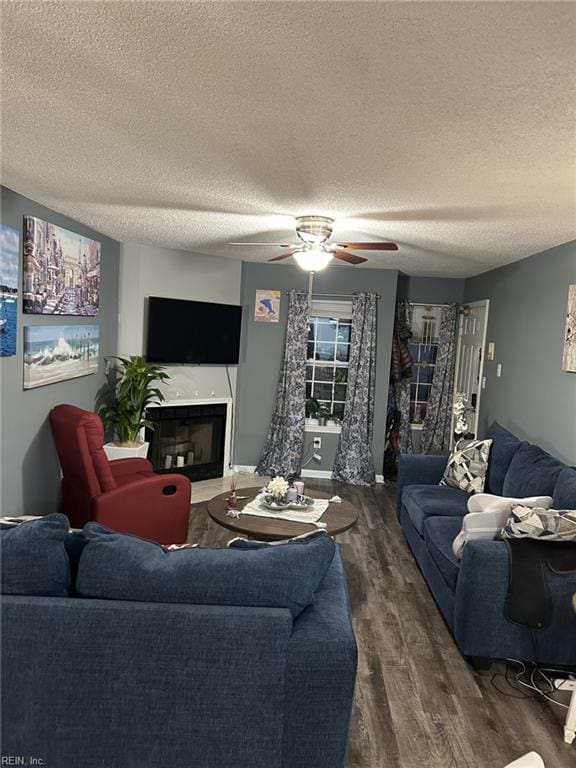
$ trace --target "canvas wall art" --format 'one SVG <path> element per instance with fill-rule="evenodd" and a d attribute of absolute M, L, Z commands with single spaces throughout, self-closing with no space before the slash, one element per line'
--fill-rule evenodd
<path fill-rule="evenodd" d="M 99 308 L 101 243 L 35 217 L 27 216 L 24 220 L 23 274 L 23 311 L 28 314 L 87 316 L 97 316 Z"/>
<path fill-rule="evenodd" d="M 99 325 L 78 325 L 34 325 L 24 327 L 24 389 L 29 389 L 96 373 L 99 365 Z"/>
<path fill-rule="evenodd" d="M 11 227 L 0 224 L 0 357 L 15 355 L 17 339 L 18 293 L 19 231 Z"/>
<path fill-rule="evenodd" d="M 564 341 L 563 362 L 562 367 L 564 371 L 576 373 L 576 284 L 571 284 L 569 288 Z"/>
<path fill-rule="evenodd" d="M 268 290 L 258 289 L 256 292 L 254 320 L 257 322 L 278 323 L 280 314 L 280 304 L 281 290 Z"/>

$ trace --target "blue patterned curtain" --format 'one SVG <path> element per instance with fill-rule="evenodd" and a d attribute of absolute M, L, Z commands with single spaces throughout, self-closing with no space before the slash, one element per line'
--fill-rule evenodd
<path fill-rule="evenodd" d="M 310 312 L 309 295 L 291 290 L 289 294 L 288 313 L 283 357 L 273 413 L 265 445 L 256 470 L 261 475 L 283 475 L 298 474 L 301 468 L 304 450 L 305 430 L 305 389 L 308 327 Z"/>
<path fill-rule="evenodd" d="M 426 416 L 423 423 L 420 449 L 422 453 L 439 453 L 448 452 L 450 448 L 455 369 L 457 304 L 451 304 L 443 309 L 440 323 L 439 344 Z"/>
<path fill-rule="evenodd" d="M 398 440 L 400 452 L 404 454 L 413 454 L 412 430 L 410 423 L 410 393 L 413 361 L 408 346 L 412 334 L 411 330 L 412 322 L 412 309 L 409 301 L 401 300 L 396 303 L 396 310 L 393 340 L 390 389 L 389 390 L 389 404 L 393 406 L 399 416 L 398 427 Z"/>
<path fill-rule="evenodd" d="M 375 470 L 372 447 L 375 394 L 376 353 L 376 294 L 360 293 L 353 298 L 350 357 L 347 390 L 344 415 L 332 476 L 334 480 L 355 485 L 367 486 L 375 484 Z"/>

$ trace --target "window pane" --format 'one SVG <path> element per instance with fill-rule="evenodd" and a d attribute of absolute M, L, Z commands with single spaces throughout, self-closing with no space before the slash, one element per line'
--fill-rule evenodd
<path fill-rule="evenodd" d="M 428 384 L 424 384 L 420 383 L 418 387 L 418 400 L 426 402 L 429 398 L 431 387 L 432 386 Z"/>
<path fill-rule="evenodd" d="M 345 401 L 346 396 L 347 384 L 336 384 L 334 388 L 334 399 L 340 401 Z"/>
<path fill-rule="evenodd" d="M 308 342 L 307 349 L 307 356 L 309 360 L 314 359 L 314 343 L 312 342 Z"/>
<path fill-rule="evenodd" d="M 344 415 L 344 404 L 342 403 L 334 403 L 332 410 L 333 415 L 337 417 L 338 418 L 342 419 Z"/>
<path fill-rule="evenodd" d="M 314 388 L 314 397 L 319 400 L 326 400 L 331 401 L 332 397 L 332 384 L 319 384 L 315 383 Z"/>
<path fill-rule="evenodd" d="M 335 373 L 334 367 L 321 365 L 316 365 L 315 370 L 315 377 L 316 381 L 330 382 L 334 381 Z"/>
<path fill-rule="evenodd" d="M 431 384 L 432 382 L 434 371 L 434 367 L 429 365 L 421 365 L 419 372 L 419 382 Z"/>
<path fill-rule="evenodd" d="M 308 341 L 313 341 L 315 337 L 315 324 L 313 319 L 311 318 L 309 322 Z"/>
<path fill-rule="evenodd" d="M 313 372 L 314 369 L 312 365 L 307 365 L 306 368 L 306 379 L 307 381 L 311 381 Z"/>
<path fill-rule="evenodd" d="M 307 382 L 306 385 L 306 399 L 310 398 L 311 396 L 311 390 L 312 386 L 311 384 Z"/>
<path fill-rule="evenodd" d="M 349 344 L 337 344 L 336 359 L 341 362 L 345 362 L 349 361 Z"/>
<path fill-rule="evenodd" d="M 335 342 L 336 336 L 337 327 L 336 323 L 331 322 L 327 323 L 320 323 L 320 321 L 317 325 L 317 341 Z"/>
<path fill-rule="evenodd" d="M 335 372 L 335 383 L 346 383 L 348 376 L 348 369 L 343 367 L 336 367 Z"/>
<path fill-rule="evenodd" d="M 438 346 L 434 345 L 433 346 L 423 347 L 421 349 L 420 357 L 420 361 L 429 363 L 434 364 L 436 360 Z"/>
<path fill-rule="evenodd" d="M 341 342 L 349 343 L 350 341 L 351 325 L 344 325 L 340 323 L 338 329 L 337 340 Z"/>
<path fill-rule="evenodd" d="M 316 349 L 315 358 L 318 360 L 334 360 L 335 346 L 336 345 L 327 343 L 316 343 Z"/>

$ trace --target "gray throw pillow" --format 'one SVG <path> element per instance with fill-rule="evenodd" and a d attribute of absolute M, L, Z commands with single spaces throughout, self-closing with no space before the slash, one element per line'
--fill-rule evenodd
<path fill-rule="evenodd" d="M 485 484 L 492 439 L 479 441 L 470 441 L 462 448 L 457 444 L 450 455 L 440 484 L 454 487 L 469 493 L 483 493 Z"/>

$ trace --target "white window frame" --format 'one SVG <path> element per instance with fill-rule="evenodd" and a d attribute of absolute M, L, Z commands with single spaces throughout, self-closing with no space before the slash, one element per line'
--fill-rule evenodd
<path fill-rule="evenodd" d="M 311 302 L 310 317 L 326 317 L 342 319 L 352 319 L 352 302 L 345 300 L 323 300 L 315 299 Z M 337 434 L 341 432 L 341 426 L 316 426 L 306 424 L 305 431 L 312 433 L 335 433 Z M 307 360 L 307 366 L 312 366 L 315 370 L 316 366 L 321 366 L 332 363 L 330 361 L 314 360 Z M 335 367 L 340 367 L 348 369 L 350 363 L 342 363 L 334 362 Z"/>

